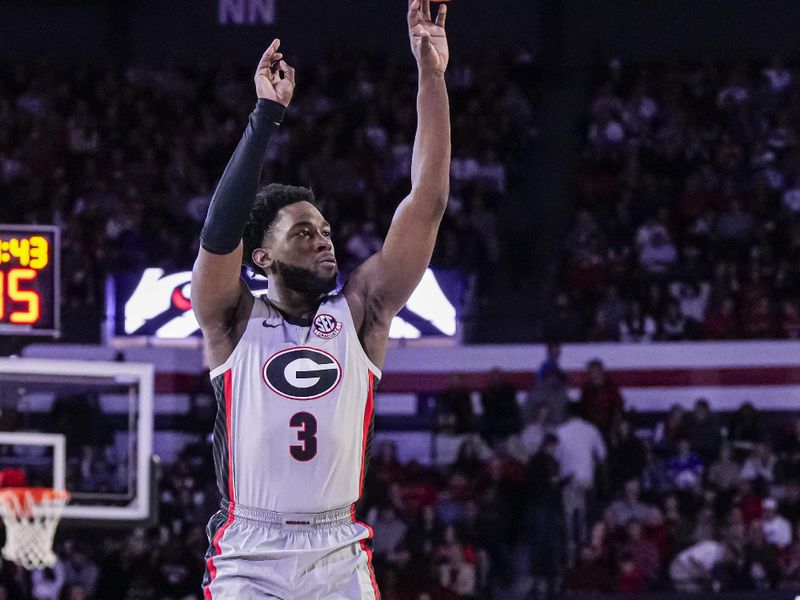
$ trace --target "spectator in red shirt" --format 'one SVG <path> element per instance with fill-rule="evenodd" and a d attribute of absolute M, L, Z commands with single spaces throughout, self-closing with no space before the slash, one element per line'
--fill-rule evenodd
<path fill-rule="evenodd" d="M 761 518 L 762 514 L 762 500 L 760 496 L 755 493 L 753 481 L 746 479 L 741 479 L 738 490 L 732 501 L 732 506 L 740 510 L 746 525 Z"/>
<path fill-rule="evenodd" d="M 589 244 L 577 252 L 568 264 L 565 277 L 568 288 L 579 296 L 588 296 L 594 298 L 599 298 L 602 290 L 607 284 L 609 276 L 609 266 L 606 252 L 600 242 L 599 238 L 591 238 Z"/>
<path fill-rule="evenodd" d="M 644 593 L 647 589 L 647 581 L 645 576 L 631 553 L 625 551 L 620 558 L 619 569 L 616 580 L 616 591 L 620 593 L 631 594 L 639 594 Z"/>
<path fill-rule="evenodd" d="M 742 334 L 745 338 L 768 339 L 774 337 L 776 332 L 772 304 L 768 297 L 760 297 L 754 302 L 743 307 L 742 322 Z"/>
<path fill-rule="evenodd" d="M 771 290 L 771 286 L 765 275 L 764 270 L 758 262 L 753 260 L 748 265 L 746 274 L 742 278 L 741 285 L 738 294 L 740 302 L 744 313 L 748 313 L 759 304 L 761 300 L 769 300 Z"/>
<path fill-rule="evenodd" d="M 694 171 L 685 181 L 683 190 L 678 198 L 677 205 L 678 212 L 682 225 L 687 228 L 699 217 L 703 216 L 711 210 L 714 203 L 714 199 L 705 183 L 703 175 L 701 171 Z"/>
<path fill-rule="evenodd" d="M 608 376 L 601 360 L 593 359 L 587 365 L 587 379 L 582 387 L 580 405 L 582 416 L 596 426 L 608 441 L 613 425 L 622 414 L 624 410 L 624 402 L 618 387 Z"/>
<path fill-rule="evenodd" d="M 579 559 L 573 567 L 567 570 L 564 579 L 564 586 L 566 590 L 577 591 L 610 592 L 614 587 L 614 578 L 608 567 L 605 557 L 598 556 L 591 547 L 585 547 L 581 550 Z"/>
<path fill-rule="evenodd" d="M 378 447 L 376 455 L 370 466 L 373 468 L 378 479 L 387 483 L 394 482 L 402 483 L 405 479 L 404 474 L 404 465 L 401 464 L 397 456 L 397 444 L 393 441 L 383 441 Z"/>
<path fill-rule="evenodd" d="M 638 571 L 644 576 L 645 580 L 654 582 L 658 576 L 661 565 L 661 558 L 658 547 L 651 541 L 645 537 L 643 523 L 638 520 L 631 520 L 626 527 L 627 541 L 624 547 L 624 552 L 629 553 Z"/>
<path fill-rule="evenodd" d="M 739 326 L 736 311 L 735 303 L 731 297 L 727 297 L 722 300 L 720 304 L 709 311 L 706 317 L 704 331 L 704 337 L 708 339 L 735 339 L 739 337 Z"/>
<path fill-rule="evenodd" d="M 785 300 L 781 303 L 779 332 L 779 336 L 783 338 L 794 339 L 800 338 L 800 312 L 796 303 L 790 300 Z"/>

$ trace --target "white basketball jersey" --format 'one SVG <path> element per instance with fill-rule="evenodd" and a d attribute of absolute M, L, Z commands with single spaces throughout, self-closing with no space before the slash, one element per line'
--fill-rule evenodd
<path fill-rule="evenodd" d="M 321 512 L 353 504 L 360 496 L 370 448 L 373 423 L 374 393 L 380 378 L 380 370 L 369 360 L 358 338 L 345 296 L 340 293 L 323 299 L 313 319 L 305 320 L 285 316 L 264 298 L 257 298 L 243 336 L 226 362 L 210 372 L 218 406 L 214 435 L 214 457 L 219 489 L 224 499 L 234 504 L 281 512 Z"/>

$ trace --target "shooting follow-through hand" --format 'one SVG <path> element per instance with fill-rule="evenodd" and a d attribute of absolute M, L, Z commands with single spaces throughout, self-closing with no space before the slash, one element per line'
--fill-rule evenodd
<path fill-rule="evenodd" d="M 295 85 L 295 70 L 283 60 L 283 54 L 279 52 L 280 40 L 276 38 L 262 56 L 257 69 L 254 79 L 258 97 L 272 100 L 278 102 L 284 106 L 288 107 L 292 97 Z"/>
<path fill-rule="evenodd" d="M 412 52 L 415 57 L 421 73 L 444 73 L 447 67 L 449 59 L 449 51 L 445 29 L 445 23 L 447 12 L 447 4 L 441 4 L 434 22 L 431 17 L 430 0 L 409 0 L 408 20 L 409 32 Z"/>

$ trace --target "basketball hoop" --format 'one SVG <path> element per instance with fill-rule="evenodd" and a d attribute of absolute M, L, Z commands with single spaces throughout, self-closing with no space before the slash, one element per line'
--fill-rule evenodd
<path fill-rule="evenodd" d="M 39 569 L 53 566 L 57 558 L 52 549 L 55 532 L 65 505 L 69 499 L 69 492 L 48 488 L 17 487 L 0 489 L 0 516 L 4 522 L 6 533 L 6 542 L 2 550 L 3 557 L 20 565 L 27 569 Z"/>

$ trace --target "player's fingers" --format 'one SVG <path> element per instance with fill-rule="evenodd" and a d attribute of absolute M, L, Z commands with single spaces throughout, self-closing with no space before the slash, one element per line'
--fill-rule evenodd
<path fill-rule="evenodd" d="M 284 61 L 280 61 L 280 67 L 284 74 L 284 78 L 289 80 L 293 85 L 295 82 L 295 69 L 289 65 Z"/>
<path fill-rule="evenodd" d="M 430 4 L 430 0 L 420 0 L 421 2 L 420 9 L 423 20 L 427 22 L 431 20 Z"/>
<path fill-rule="evenodd" d="M 436 25 L 444 28 L 445 24 L 447 13 L 447 4 L 441 4 L 438 10 L 436 21 Z"/>
<path fill-rule="evenodd" d="M 420 0 L 409 0 L 409 5 L 408 16 L 409 26 L 413 26 L 419 19 L 420 9 Z"/>
<path fill-rule="evenodd" d="M 274 56 L 278 49 L 280 45 L 280 40 L 276 38 L 273 41 L 267 49 L 262 56 L 258 66 L 258 70 L 268 69 L 274 60 Z"/>

